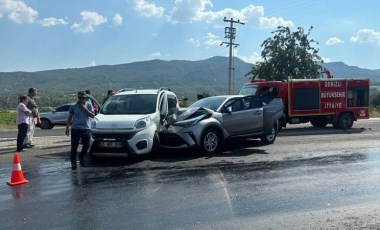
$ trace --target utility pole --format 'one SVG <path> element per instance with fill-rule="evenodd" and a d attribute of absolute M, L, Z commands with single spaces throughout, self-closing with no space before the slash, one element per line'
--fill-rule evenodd
<path fill-rule="evenodd" d="M 224 22 L 230 22 L 230 26 L 229 27 L 225 27 L 225 38 L 229 38 L 229 42 L 222 42 L 221 45 L 226 44 L 226 47 L 229 47 L 229 56 L 228 75 L 228 83 L 227 81 L 228 87 L 228 94 L 231 95 L 231 87 L 232 69 L 233 69 L 232 64 L 232 52 L 233 46 L 236 47 L 240 44 L 235 44 L 234 42 L 236 35 L 236 28 L 233 27 L 233 23 L 238 23 L 243 25 L 246 24 L 239 21 L 241 20 L 235 21 L 234 21 L 232 17 L 230 20 L 225 19 L 227 18 L 225 16 L 224 18 Z"/>

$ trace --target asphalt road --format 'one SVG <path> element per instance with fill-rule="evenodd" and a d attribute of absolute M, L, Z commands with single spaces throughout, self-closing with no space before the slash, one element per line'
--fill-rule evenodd
<path fill-rule="evenodd" d="M 147 159 L 101 158 L 94 162 L 87 158 L 86 167 L 79 167 L 77 171 L 71 171 L 68 158 L 70 146 L 68 137 L 64 137 L 64 129 L 37 130 L 35 139 L 36 147 L 20 154 L 22 170 L 29 183 L 19 186 L 9 186 L 5 183 L 10 179 L 15 142 L 16 131 L 0 131 L 0 229 L 380 229 L 380 157 L 379 153 L 380 119 L 372 119 L 354 123 L 353 129 L 346 131 L 336 130 L 331 127 L 316 129 L 307 124 L 288 127 L 282 131 L 273 145 L 261 145 L 259 141 L 251 139 L 229 142 L 221 153 L 210 156 L 201 156 L 191 151 L 163 152 L 156 159 Z"/>

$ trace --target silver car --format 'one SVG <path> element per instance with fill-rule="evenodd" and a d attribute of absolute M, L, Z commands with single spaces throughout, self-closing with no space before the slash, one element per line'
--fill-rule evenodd
<path fill-rule="evenodd" d="M 281 99 L 277 98 L 265 98 L 253 95 L 248 96 L 240 95 L 229 95 L 225 96 L 217 96 L 204 98 L 194 103 L 186 109 L 175 112 L 165 120 L 165 129 L 160 132 L 161 147 L 166 148 L 199 148 L 203 153 L 210 154 L 219 151 L 224 141 L 230 138 L 241 137 L 251 137 L 260 138 L 263 143 L 268 144 L 272 144 L 276 138 L 279 124 L 278 120 L 283 116 L 283 104 Z"/>
<path fill-rule="evenodd" d="M 67 104 L 60 106 L 59 106 L 49 112 L 45 112 L 40 114 L 41 124 L 38 126 L 42 129 L 51 129 L 56 125 L 65 125 L 67 121 L 67 117 L 69 112 L 69 109 L 73 103 L 69 103 L 71 104 Z"/>
<path fill-rule="evenodd" d="M 76 103 L 69 103 L 57 107 L 52 109 L 51 110 L 50 112 L 46 112 L 40 113 L 40 118 L 41 122 L 38 127 L 42 129 L 51 129 L 56 125 L 66 125 L 68 113 L 71 106 L 72 105 Z M 96 105 L 100 108 L 100 104 L 99 103 L 93 96 L 89 95 L 87 95 L 87 97 L 92 99 Z"/>

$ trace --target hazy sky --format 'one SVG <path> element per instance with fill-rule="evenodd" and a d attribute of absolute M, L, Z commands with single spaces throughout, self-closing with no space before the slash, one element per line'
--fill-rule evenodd
<path fill-rule="evenodd" d="M 272 36 L 271 32 L 279 25 L 288 26 L 294 31 L 300 26 L 306 30 L 313 26 L 310 37 L 320 43 L 312 45 L 319 50 L 319 54 L 327 62 L 341 61 L 349 65 L 372 69 L 380 69 L 380 1 L 376 0 L 359 1 L 355 0 L 258 0 L 123 0 L 61 0 L 57 1 L 47 0 L 0 0 L 0 72 L 17 71 L 33 71 L 85 67 L 99 65 L 113 65 L 154 59 L 173 60 L 202 60 L 214 56 L 228 56 L 228 47 L 219 45 L 226 41 L 224 32 L 229 23 L 223 22 L 223 18 L 245 21 L 245 25 L 235 24 L 236 32 L 236 43 L 240 45 L 234 50 L 234 55 L 248 62 L 253 63 L 259 60 L 262 49 L 261 44 L 267 38 Z"/>

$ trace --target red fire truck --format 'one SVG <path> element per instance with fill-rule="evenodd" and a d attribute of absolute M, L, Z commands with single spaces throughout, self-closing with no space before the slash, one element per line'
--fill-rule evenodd
<path fill-rule="evenodd" d="M 339 128 L 345 130 L 351 128 L 355 120 L 362 119 L 369 119 L 369 79 L 335 79 L 329 78 L 327 79 L 294 79 L 286 82 L 276 81 L 265 81 L 264 79 L 252 80 L 242 87 L 239 94 L 248 95 L 252 94 L 266 96 L 279 97 L 283 100 L 284 106 L 284 115 L 281 123 L 284 128 L 287 124 L 296 124 L 310 122 L 315 127 L 324 127 L 328 124 L 332 124 L 334 128 Z"/>

